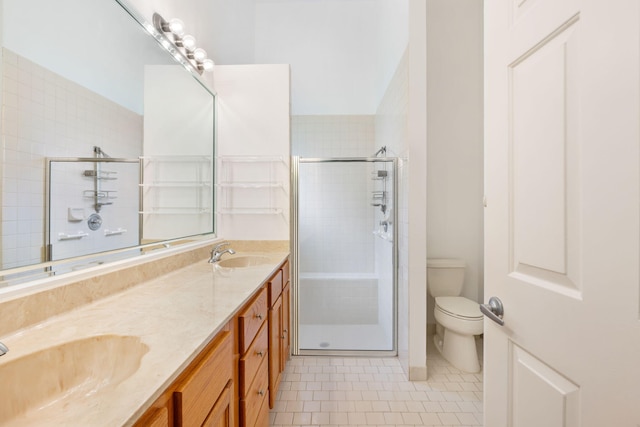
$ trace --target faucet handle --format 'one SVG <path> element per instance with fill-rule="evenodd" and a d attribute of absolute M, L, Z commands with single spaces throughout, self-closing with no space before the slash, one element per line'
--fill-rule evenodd
<path fill-rule="evenodd" d="M 5 354 L 9 351 L 8 347 L 1 342 L 0 343 L 0 356 L 1 356 Z"/>

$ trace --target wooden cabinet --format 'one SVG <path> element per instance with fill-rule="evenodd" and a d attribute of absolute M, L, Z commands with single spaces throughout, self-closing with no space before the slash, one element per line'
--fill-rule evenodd
<path fill-rule="evenodd" d="M 228 323 L 135 424 L 136 427 L 238 427 L 269 427 L 269 408 L 274 405 L 280 380 L 290 353 L 289 323 L 290 307 L 289 263 L 285 262 L 281 268 L 256 292 L 249 302 L 238 310 L 232 320 Z"/>
<path fill-rule="evenodd" d="M 291 302 L 290 282 L 287 282 L 283 289 L 282 296 L 282 341 L 281 364 L 282 371 L 284 371 L 286 364 L 289 359 L 291 353 L 290 348 L 291 343 L 290 334 L 290 324 Z"/>
<path fill-rule="evenodd" d="M 269 382 L 270 396 L 269 403 L 270 409 L 274 407 L 280 382 L 290 353 L 289 324 L 290 308 L 289 275 L 289 263 L 285 262 L 281 268 L 270 280 L 267 285 L 269 293 Z"/>
<path fill-rule="evenodd" d="M 256 296 L 238 315 L 239 345 L 239 395 L 240 427 L 252 427 L 268 423 L 268 411 L 265 419 L 259 417 L 264 417 L 263 406 L 268 406 L 269 387 L 268 366 L 269 353 L 267 320 L 268 314 L 268 291 L 263 287 Z"/>
<path fill-rule="evenodd" d="M 227 324 L 183 372 L 173 384 L 166 390 L 162 394 L 145 414 L 135 423 L 135 427 L 188 427 L 213 426 L 218 427 L 235 426 L 235 412 L 232 405 L 232 399 L 234 392 L 233 336 L 231 324 Z"/>
<path fill-rule="evenodd" d="M 202 425 L 204 427 L 230 427 L 235 426 L 234 419 L 234 407 L 232 403 L 234 395 L 233 390 L 232 383 L 229 382 L 218 399 L 218 400 Z"/>
<path fill-rule="evenodd" d="M 231 334 L 223 331 L 214 341 L 214 345 L 209 348 L 198 362 L 191 365 L 190 371 L 179 380 L 173 393 L 175 426 L 200 427 L 215 408 L 216 403 L 223 395 L 232 378 L 232 347 Z"/>

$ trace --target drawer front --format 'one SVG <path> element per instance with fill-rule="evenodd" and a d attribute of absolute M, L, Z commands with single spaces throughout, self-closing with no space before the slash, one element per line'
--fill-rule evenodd
<path fill-rule="evenodd" d="M 283 275 L 282 270 L 278 270 L 278 271 L 271 279 L 268 283 L 269 297 L 269 306 L 270 308 L 280 295 L 282 291 L 283 287 Z"/>
<path fill-rule="evenodd" d="M 283 266 L 282 268 L 283 276 L 283 288 L 290 280 L 290 265 L 288 261 L 286 261 Z"/>
<path fill-rule="evenodd" d="M 237 316 L 239 320 L 240 348 L 240 354 L 246 353 L 251 344 L 263 323 L 266 321 L 268 311 L 267 298 L 267 291 L 263 288 L 251 304 Z"/>
<path fill-rule="evenodd" d="M 268 328 L 266 323 L 264 323 L 257 336 L 248 350 L 241 358 L 239 362 L 240 392 L 240 396 L 246 397 L 249 387 L 253 380 L 263 360 L 267 359 L 268 355 L 269 340 L 268 339 Z"/>
<path fill-rule="evenodd" d="M 187 375 L 180 383 L 174 392 L 174 401 L 177 420 L 182 420 L 182 426 L 201 426 L 217 400 L 225 388 L 232 375 L 232 341 L 230 332 L 223 332 L 218 342 L 207 354 Z"/>
<path fill-rule="evenodd" d="M 243 427 L 253 427 L 258 419 L 262 405 L 268 405 L 268 396 L 269 392 L 268 387 L 268 364 L 265 360 L 261 365 L 255 379 L 249 388 L 247 395 L 240 401 L 240 405 L 242 424 Z"/>

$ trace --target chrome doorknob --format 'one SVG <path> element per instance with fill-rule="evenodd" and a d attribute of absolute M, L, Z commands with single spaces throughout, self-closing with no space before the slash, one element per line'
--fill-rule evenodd
<path fill-rule="evenodd" d="M 504 316 L 504 310 L 502 302 L 499 298 L 494 296 L 490 298 L 488 304 L 481 304 L 480 307 L 481 312 L 495 322 L 502 326 L 504 325 L 503 314 Z"/>

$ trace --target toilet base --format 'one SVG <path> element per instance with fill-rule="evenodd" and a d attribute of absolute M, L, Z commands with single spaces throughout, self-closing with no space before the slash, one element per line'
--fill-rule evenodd
<path fill-rule="evenodd" d="M 455 367 L 463 371 L 470 373 L 476 373 L 480 371 L 480 366 L 477 354 L 475 340 L 475 336 L 471 335 L 462 335 L 448 329 L 442 328 L 442 335 L 438 334 L 434 335 L 434 343 L 437 349 L 448 362 Z"/>

